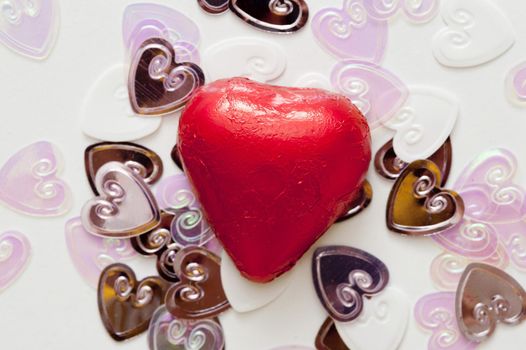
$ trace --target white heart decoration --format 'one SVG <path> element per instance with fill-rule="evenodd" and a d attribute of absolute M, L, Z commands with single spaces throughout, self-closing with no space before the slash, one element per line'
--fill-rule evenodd
<path fill-rule="evenodd" d="M 242 313 L 255 310 L 267 305 L 271 302 L 276 299 L 285 291 L 289 284 L 289 277 L 290 273 L 285 273 L 271 282 L 263 284 L 250 281 L 242 276 L 227 253 L 224 250 L 221 257 L 221 278 L 224 291 L 230 304 L 235 311 Z"/>
<path fill-rule="evenodd" d="M 202 66 L 206 68 L 207 81 L 213 81 L 219 79 L 240 76 L 246 77 L 261 82 L 266 82 L 274 80 L 283 74 L 287 64 L 286 56 L 281 47 L 271 42 L 255 38 L 242 37 L 222 41 L 209 48 L 204 54 Z"/>
<path fill-rule="evenodd" d="M 384 291 L 370 299 L 364 298 L 364 306 L 361 315 L 356 319 L 350 322 L 335 322 L 336 329 L 341 338 L 348 347 L 353 350 L 393 350 L 397 349 L 404 337 L 407 327 L 410 311 L 409 301 L 407 295 L 398 289 L 391 287 L 387 287 Z"/>
<path fill-rule="evenodd" d="M 456 122 L 460 110 L 457 98 L 449 93 L 441 89 L 421 86 L 423 87 L 409 87 L 410 95 L 405 105 L 395 115 L 395 116 L 384 123 L 385 126 L 396 131 L 393 141 L 394 150 L 397 156 L 404 161 L 409 163 L 415 160 L 422 159 L 426 159 L 439 149 L 449 136 Z"/>
<path fill-rule="evenodd" d="M 433 39 L 433 52 L 436 59 L 443 65 L 453 67 L 467 67 L 474 66 L 488 62 L 498 57 L 508 50 L 515 43 L 515 34 L 509 20 L 501 10 L 492 2 L 488 0 L 444 0 L 441 12 L 447 27 L 437 32 Z"/>
<path fill-rule="evenodd" d="M 88 92 L 82 106 L 80 119 L 83 132 L 89 136 L 97 139 L 114 142 L 136 140 L 148 136 L 157 130 L 161 126 L 162 119 L 158 117 L 146 117 L 135 115 L 132 110 L 130 105 L 127 88 L 127 67 L 121 64 L 111 67 L 100 76 L 94 83 Z"/>

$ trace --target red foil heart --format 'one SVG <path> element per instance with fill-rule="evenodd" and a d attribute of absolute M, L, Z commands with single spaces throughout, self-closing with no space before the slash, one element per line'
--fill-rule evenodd
<path fill-rule="evenodd" d="M 287 271 L 332 224 L 348 210 L 350 204 L 360 192 L 371 157 L 369 128 L 365 119 L 358 109 L 345 97 L 317 89 L 305 89 L 271 86 L 240 78 L 215 81 L 199 89 L 187 106 L 180 119 L 178 149 L 186 173 L 194 187 L 209 223 L 242 274 L 253 281 L 266 282 Z"/>

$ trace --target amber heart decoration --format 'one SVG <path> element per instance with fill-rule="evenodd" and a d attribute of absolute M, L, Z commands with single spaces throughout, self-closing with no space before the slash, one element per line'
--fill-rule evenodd
<path fill-rule="evenodd" d="M 341 338 L 336 328 L 334 321 L 329 317 L 328 317 L 322 325 L 319 330 L 315 341 L 315 345 L 317 350 L 349 350 Z"/>
<path fill-rule="evenodd" d="M 132 108 L 135 113 L 143 115 L 161 115 L 173 112 L 184 106 L 192 96 L 195 90 L 205 82 L 204 74 L 199 66 L 189 62 L 179 63 L 175 62 L 175 52 L 173 46 L 166 40 L 159 38 L 152 38 L 145 41 L 134 55 L 130 69 L 128 84 L 129 95 Z"/>
<path fill-rule="evenodd" d="M 151 318 L 157 308 L 164 303 L 165 295 L 168 284 L 158 277 L 148 277 L 139 282 L 136 279 L 135 273 L 125 264 L 111 264 L 102 271 L 98 287 L 98 301 L 99 311 L 104 325 L 110 335 L 116 340 L 120 341 L 128 339 L 141 333 L 147 330 Z"/>
<path fill-rule="evenodd" d="M 192 246 L 181 249 L 175 256 L 174 261 L 175 272 L 179 277 L 180 281 L 172 285 L 169 289 L 166 296 L 166 306 L 169 312 L 176 317 L 187 319 L 197 319 L 214 317 L 230 307 L 221 284 L 220 267 L 221 262 L 219 257 L 204 248 Z"/>
<path fill-rule="evenodd" d="M 428 235 L 440 232 L 458 223 L 464 215 L 464 204 L 462 198 L 454 191 L 443 189 L 440 186 L 442 175 L 436 164 L 429 160 L 417 160 L 408 165 L 400 175 L 393 187 L 389 196 L 387 207 L 387 225 L 390 230 L 407 235 Z"/>

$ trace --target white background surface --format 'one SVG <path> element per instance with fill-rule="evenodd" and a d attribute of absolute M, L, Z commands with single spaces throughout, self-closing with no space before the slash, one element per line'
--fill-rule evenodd
<path fill-rule="evenodd" d="M 37 140 L 47 140 L 56 144 L 62 152 L 65 164 L 63 176 L 74 190 L 74 206 L 66 216 L 52 219 L 37 219 L 18 214 L 5 207 L 0 207 L 0 231 L 15 229 L 26 234 L 33 245 L 33 255 L 26 271 L 17 282 L 0 294 L 0 348 L 14 350 L 25 349 L 147 349 L 145 335 L 121 344 L 115 343 L 106 333 L 99 318 L 95 291 L 84 282 L 71 263 L 64 240 L 64 222 L 79 213 L 81 207 L 91 194 L 84 172 L 83 149 L 95 141 L 83 135 L 80 129 L 79 114 L 86 92 L 97 77 L 109 67 L 125 59 L 121 31 L 123 8 L 132 1 L 113 0 L 65 1 L 60 2 L 60 27 L 56 44 L 49 58 L 42 62 L 30 60 L 0 46 L 0 94 L 2 126 L 0 130 L 0 164 L 20 148 Z M 504 146 L 513 151 L 519 158 L 519 183 L 526 184 L 526 150 L 524 143 L 526 109 L 512 106 L 504 96 L 504 75 L 515 65 L 526 58 L 526 3 L 514 0 L 497 1 L 512 22 L 519 39 L 514 47 L 500 58 L 477 68 L 451 69 L 442 66 L 433 58 L 430 45 L 433 34 L 444 25 L 439 16 L 426 25 L 412 25 L 402 15 L 391 22 L 389 43 L 383 66 L 397 74 L 406 84 L 432 85 L 442 87 L 457 95 L 461 103 L 461 114 L 453 135 L 454 160 L 450 183 L 455 180 L 459 172 L 472 157 L 491 146 Z M 384 221 L 385 204 L 391 183 L 380 178 L 371 170 L 369 177 L 374 189 L 374 198 L 371 207 L 354 219 L 334 226 L 316 245 L 345 244 L 365 249 L 381 258 L 391 270 L 392 285 L 404 290 L 414 303 L 420 296 L 435 291 L 428 273 L 431 260 L 440 250 L 429 238 L 415 239 L 401 237 L 387 231 Z M 315 294 L 310 273 L 311 249 L 292 272 L 291 285 L 279 299 L 261 310 L 241 315 L 229 310 L 222 318 L 228 350 L 267 349 L 281 345 L 312 345 L 325 314 Z M 280 36 L 259 32 L 243 23 L 230 13 L 215 17 L 206 15 L 193 0 L 159 1 L 183 11 L 201 27 L 201 52 L 220 40 L 240 36 L 255 36 L 268 39 L 282 46 L 288 57 L 288 67 L 277 83 L 292 84 L 305 72 L 318 72 L 327 76 L 336 60 L 316 44 L 309 26 L 295 35 Z M 165 176 L 177 171 L 168 156 L 175 141 L 177 117 L 164 118 L 160 131 L 139 142 L 157 151 L 165 162 Z M 515 327 L 499 326 L 494 338 L 479 349 L 524 349 L 526 334 L 525 324 Z M 425 349 L 430 334 L 419 330 L 412 316 L 401 350 Z M 341 0 L 310 0 L 311 18 L 321 6 L 340 6 Z M 391 136 L 388 130 L 378 130 L 372 136 L 375 151 Z M 145 259 L 142 270 L 154 271 L 154 261 Z M 509 272 L 526 284 L 526 275 L 510 268 Z"/>

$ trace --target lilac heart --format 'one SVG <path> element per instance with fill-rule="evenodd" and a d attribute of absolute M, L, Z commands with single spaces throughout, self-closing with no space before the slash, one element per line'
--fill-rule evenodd
<path fill-rule="evenodd" d="M 379 20 L 387 20 L 395 15 L 402 9 L 408 18 L 415 22 L 421 23 L 429 21 L 437 14 L 439 5 L 439 0 L 420 0 L 416 1 L 412 0 L 363 0 L 363 4 L 366 9 L 369 16 Z"/>
<path fill-rule="evenodd" d="M 344 0 L 342 9 L 332 8 L 327 8 L 323 9 L 317 13 L 312 20 L 312 28 L 314 35 L 320 44 L 330 52 L 340 58 L 346 59 L 347 58 L 368 61 L 377 63 L 381 61 L 385 52 L 388 34 L 387 22 L 379 21 L 367 16 L 362 0 Z"/>
<path fill-rule="evenodd" d="M 494 224 L 495 227 L 499 234 L 500 239 L 505 248 L 510 259 L 517 268 L 523 271 L 526 271 L 526 222 L 521 220 L 512 223 Z"/>
<path fill-rule="evenodd" d="M 423 296 L 416 304 L 414 310 L 414 315 L 417 322 L 424 329 L 432 332 L 432 335 L 428 342 L 428 350 L 471 350 L 476 348 L 478 344 L 467 340 L 461 333 L 456 322 L 455 311 L 455 292 L 439 292 Z"/>
<path fill-rule="evenodd" d="M 16 52 L 37 59 L 43 59 L 48 55 L 53 45 L 55 36 L 58 26 L 58 5 L 56 0 L 43 0 L 35 1 L 13 0 L 4 0 L 0 5 L 0 42 Z"/>
<path fill-rule="evenodd" d="M 30 145 L 20 150 L 7 161 L 0 170 L 0 199 L 12 208 L 29 215 L 40 216 L 55 216 L 63 214 L 70 209 L 71 201 L 71 192 L 69 186 L 63 181 L 57 177 L 57 173 L 61 167 L 57 150 L 50 142 L 41 141 Z"/>
<path fill-rule="evenodd" d="M 28 239 L 21 233 L 13 231 L 9 231 L 0 235 L 0 291 L 6 288 L 13 283 L 16 279 L 23 271 L 29 260 L 31 248 Z"/>
<path fill-rule="evenodd" d="M 72 261 L 75 267 L 79 273 L 88 284 L 94 288 L 97 288 L 100 274 L 105 267 L 113 263 L 122 262 L 137 255 L 130 242 L 129 239 L 124 239 L 106 238 L 93 235 L 87 232 L 83 227 L 80 217 L 70 219 L 66 222 L 65 227 L 66 244 Z"/>
<path fill-rule="evenodd" d="M 392 73 L 374 64 L 370 63 L 351 60 L 346 60 L 335 65 L 331 74 L 331 82 L 334 88 L 348 97 L 361 111 L 366 117 L 371 128 L 374 129 L 379 126 L 383 122 L 391 118 L 403 105 L 408 97 L 409 93 L 405 85 Z"/>

